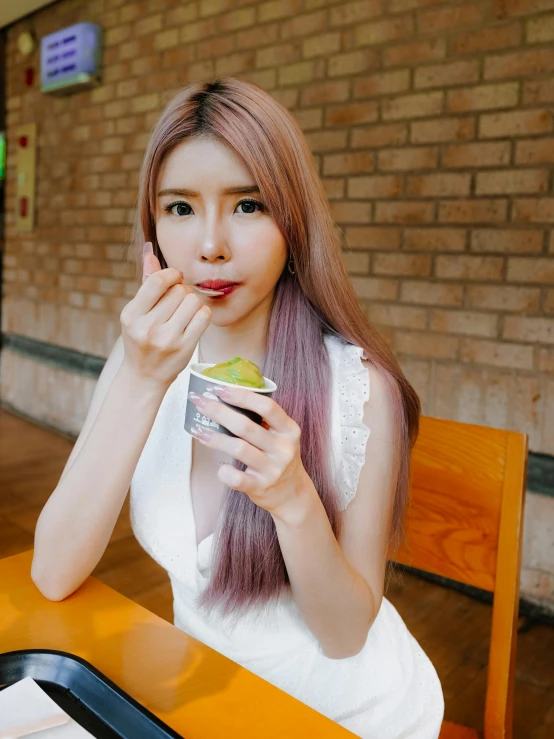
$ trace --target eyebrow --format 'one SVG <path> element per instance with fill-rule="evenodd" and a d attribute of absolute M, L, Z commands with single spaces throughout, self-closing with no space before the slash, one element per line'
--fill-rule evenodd
<path fill-rule="evenodd" d="M 179 188 L 179 189 L 169 188 L 171 189 L 164 189 L 158 193 L 157 197 L 162 197 L 168 195 L 172 195 L 194 197 L 199 197 L 199 193 L 191 190 Z M 253 185 L 249 186 L 240 186 L 228 188 L 222 191 L 221 194 L 225 195 L 247 193 L 259 193 L 260 191 L 257 185 Z"/>

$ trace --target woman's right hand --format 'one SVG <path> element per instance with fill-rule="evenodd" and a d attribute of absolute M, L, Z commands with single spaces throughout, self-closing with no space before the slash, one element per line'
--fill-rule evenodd
<path fill-rule="evenodd" d="M 123 309 L 120 316 L 124 349 L 123 365 L 145 380 L 166 389 L 189 363 L 198 342 L 211 320 L 211 311 L 184 281 L 180 272 L 172 267 L 162 269 L 159 261 L 152 252 L 151 242 L 147 242 L 144 248 L 143 271 L 143 283 L 136 295 Z"/>

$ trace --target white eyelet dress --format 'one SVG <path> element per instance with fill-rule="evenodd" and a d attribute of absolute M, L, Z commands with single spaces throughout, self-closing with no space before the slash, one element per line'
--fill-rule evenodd
<path fill-rule="evenodd" d="M 192 437 L 183 428 L 187 398 L 188 366 L 178 376 L 165 395 L 133 476 L 130 491 L 131 523 L 135 536 L 145 551 L 167 570 L 174 592 L 174 625 L 365 739 L 438 739 L 444 710 L 443 694 L 436 671 L 392 604 L 385 597 L 362 651 L 353 657 L 335 660 L 327 658 L 305 623 L 291 595 L 287 593 L 265 616 L 253 610 L 232 626 L 215 615 L 208 618 L 196 607 L 196 599 L 208 582 L 213 535 L 206 538 L 197 546 L 190 487 Z M 363 423 L 364 402 L 369 399 L 369 373 L 362 363 L 363 349 L 332 335 L 326 335 L 325 341 L 333 372 L 332 438 L 335 475 L 343 509 L 354 497 L 370 431 Z M 190 362 L 197 361 L 198 346 Z"/>

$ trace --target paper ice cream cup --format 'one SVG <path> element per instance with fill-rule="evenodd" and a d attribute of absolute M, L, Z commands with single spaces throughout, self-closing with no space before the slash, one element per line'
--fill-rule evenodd
<path fill-rule="evenodd" d="M 262 394 L 271 397 L 277 388 L 276 384 L 264 376 L 265 388 L 254 388 L 213 379 L 201 374 L 204 369 L 214 367 L 214 363 L 193 363 L 190 368 L 184 429 L 190 434 L 193 427 L 207 428 L 234 437 L 238 436 L 224 426 L 210 419 L 200 411 L 188 397 L 189 392 L 193 392 L 208 399 L 215 400 L 246 416 L 256 423 L 261 425 L 263 419 L 260 415 L 248 409 L 241 407 L 235 406 L 223 400 L 213 393 L 213 389 L 218 386 L 235 388 L 240 387 L 249 391 Z"/>

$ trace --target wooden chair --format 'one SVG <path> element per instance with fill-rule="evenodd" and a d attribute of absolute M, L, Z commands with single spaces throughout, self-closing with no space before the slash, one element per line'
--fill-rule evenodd
<path fill-rule="evenodd" d="M 412 496 L 406 520 L 406 544 L 391 558 L 398 562 L 494 593 L 484 723 L 484 739 L 511 739 L 522 539 L 528 442 L 525 434 L 450 421 L 422 417 L 418 439 L 413 449 Z M 475 730 L 444 722 L 439 739 L 478 739 L 479 735 Z"/>

